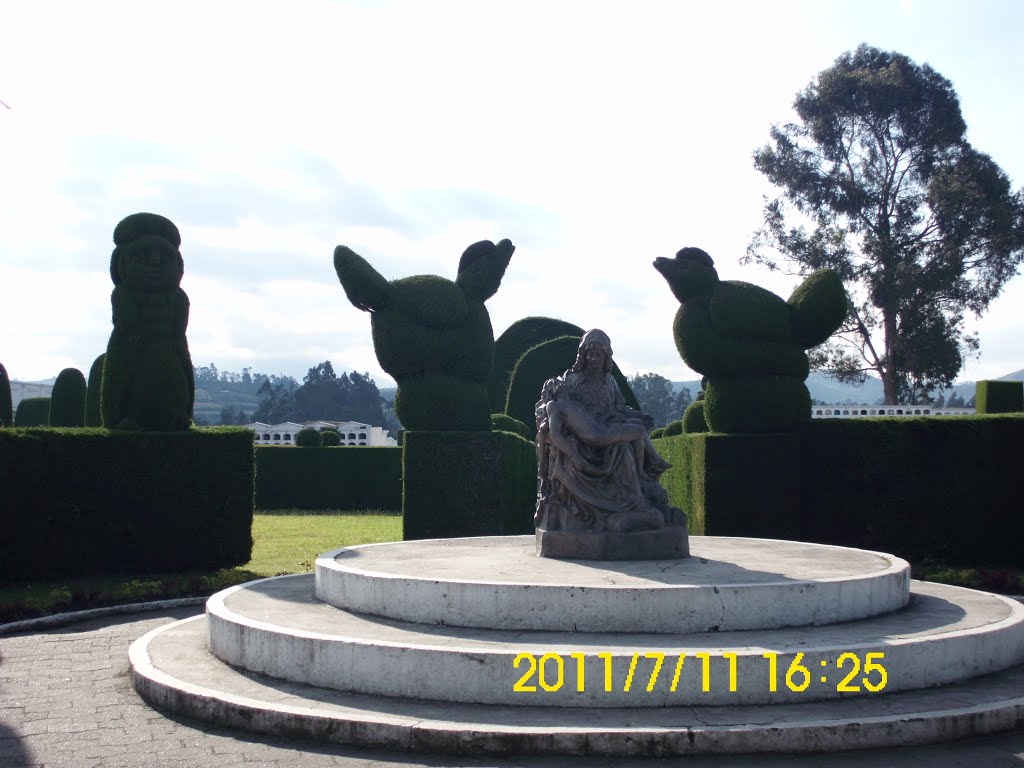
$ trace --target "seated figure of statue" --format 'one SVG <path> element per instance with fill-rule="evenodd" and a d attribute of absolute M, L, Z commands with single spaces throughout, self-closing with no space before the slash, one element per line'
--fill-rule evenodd
<path fill-rule="evenodd" d="M 594 328 L 582 337 L 574 367 L 545 382 L 535 413 L 538 427 L 537 445 L 540 486 L 535 517 L 537 531 L 627 532 L 653 530 L 685 521 L 685 516 L 669 503 L 668 495 L 657 479 L 670 466 L 657 453 L 649 437 L 650 418 L 627 406 L 612 373 L 612 350 L 608 335 Z"/>

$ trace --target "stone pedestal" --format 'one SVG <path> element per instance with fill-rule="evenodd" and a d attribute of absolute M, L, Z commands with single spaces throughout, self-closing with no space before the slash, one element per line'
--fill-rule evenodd
<path fill-rule="evenodd" d="M 627 532 L 554 531 L 536 530 L 536 554 L 541 557 L 568 559 L 613 561 L 673 560 L 689 557 L 688 531 L 684 517 L 681 525 L 674 525 L 654 530 Z"/>

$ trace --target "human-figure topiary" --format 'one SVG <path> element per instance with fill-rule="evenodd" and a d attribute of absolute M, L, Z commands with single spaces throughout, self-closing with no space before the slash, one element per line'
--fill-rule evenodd
<path fill-rule="evenodd" d="M 101 395 L 103 364 L 105 359 L 105 354 L 101 354 L 94 361 L 88 374 L 85 413 L 85 427 L 102 427 L 101 400 Z"/>
<path fill-rule="evenodd" d="M 654 263 L 681 304 L 674 321 L 674 336 L 678 351 L 687 366 L 707 376 L 704 416 L 709 430 L 717 432 L 764 432 L 787 431 L 799 422 L 810 418 L 810 398 L 804 382 L 810 370 L 805 350 L 826 341 L 846 317 L 848 300 L 837 273 L 826 268 L 809 275 L 786 301 L 761 287 L 740 281 L 720 281 L 711 256 L 699 248 L 684 248 L 672 259 L 659 257 Z"/>
<path fill-rule="evenodd" d="M 14 422 L 13 404 L 10 382 L 7 371 L 4 366 L 0 363 L 0 427 L 7 426 L 12 426 Z"/>
<path fill-rule="evenodd" d="M 435 275 L 418 275 L 388 282 L 364 259 L 345 246 L 338 246 L 334 253 L 335 268 L 344 291 L 354 306 L 371 313 L 371 327 L 375 351 L 381 368 L 396 380 L 395 413 L 406 430 L 490 431 L 490 412 L 487 384 L 494 358 L 493 330 L 484 302 L 496 293 L 515 247 L 507 239 L 496 244 L 484 240 L 469 246 L 461 257 L 455 282 Z"/>
<path fill-rule="evenodd" d="M 180 286 L 183 273 L 183 260 L 179 250 L 181 239 L 176 225 L 161 215 L 138 212 L 123 219 L 114 230 L 115 248 L 111 256 L 110 273 L 115 286 L 111 296 L 114 326 L 107 348 L 102 377 L 101 410 L 104 425 L 109 428 L 175 431 L 190 428 L 194 394 L 193 369 L 186 338 L 189 309 L 188 297 Z"/>
<path fill-rule="evenodd" d="M 312 427 L 307 427 L 298 431 L 295 436 L 295 445 L 301 447 L 321 447 L 323 438 L 320 431 Z"/>
<path fill-rule="evenodd" d="M 85 378 L 81 371 L 75 368 L 66 368 L 59 373 L 55 381 L 51 395 L 48 423 L 50 427 L 85 427 L 86 391 L 87 387 Z"/>

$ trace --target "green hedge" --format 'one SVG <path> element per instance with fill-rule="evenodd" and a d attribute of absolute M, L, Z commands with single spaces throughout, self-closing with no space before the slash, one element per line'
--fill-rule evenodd
<path fill-rule="evenodd" d="M 1020 471 L 1024 454 L 1024 414 L 992 416 L 833 419 L 812 421 L 800 430 L 802 535 L 811 540 L 893 552 L 905 558 L 933 557 L 951 563 L 1024 566 L 1024 549 L 1020 545 L 1024 530 L 1024 517 L 1021 513 Z"/>
<path fill-rule="evenodd" d="M 406 431 L 403 461 L 403 536 L 405 540 L 492 535 L 508 535 L 532 533 L 536 499 L 537 477 L 535 445 L 520 436 L 505 432 L 458 432 Z"/>
<path fill-rule="evenodd" d="M 48 425 L 50 402 L 50 397 L 28 397 L 19 401 L 14 418 L 14 425 L 21 427 L 44 427 Z"/>
<path fill-rule="evenodd" d="M 491 413 L 491 427 L 493 431 L 504 431 L 519 435 L 528 440 L 533 440 L 535 430 L 531 429 L 528 425 L 503 413 Z"/>
<path fill-rule="evenodd" d="M 558 319 L 545 317 L 526 317 L 511 324 L 495 341 L 494 360 L 492 372 L 488 382 L 488 389 L 492 412 L 502 412 L 505 408 L 513 371 L 520 358 L 531 348 L 546 341 L 565 336 L 582 337 L 585 331 L 577 325 Z"/>
<path fill-rule="evenodd" d="M 54 427 L 85 427 L 86 393 L 87 386 L 85 377 L 81 371 L 75 368 L 66 368 L 61 371 L 55 381 L 51 394 L 48 425 Z"/>
<path fill-rule="evenodd" d="M 976 411 L 980 414 L 1015 413 L 1024 411 L 1024 382 L 983 380 L 976 383 Z"/>
<path fill-rule="evenodd" d="M 789 538 L 889 552 L 913 560 L 936 558 L 950 563 L 1024 567 L 1024 552 L 1019 543 L 1024 532 L 1024 518 L 1021 514 L 1019 474 L 1024 451 L 1024 414 L 995 416 L 902 418 L 894 417 L 816 420 L 803 424 L 795 433 L 754 435 L 690 434 L 656 440 L 657 451 L 674 466 L 661 477 L 673 504 L 687 511 L 692 534 Z"/>
<path fill-rule="evenodd" d="M 303 450 L 288 446 L 258 446 L 256 450 L 256 483 L 255 504 L 258 509 L 300 508 L 305 509 L 373 509 L 400 510 L 402 505 L 402 449 L 395 447 L 361 447 L 345 446 L 321 448 L 316 450 Z"/>
<path fill-rule="evenodd" d="M 105 353 L 98 356 L 91 365 L 87 383 L 87 390 L 85 410 L 85 427 L 102 427 L 101 400 L 101 390 Z"/>
<path fill-rule="evenodd" d="M 228 427 L 173 433 L 130 433 L 91 428 L 67 429 L 13 429 L 0 431 L 0 486 L 4 493 L 0 516 L 3 545 L 0 549 L 0 579 L 11 580 L 61 576 L 212 569 L 245 564 L 251 559 L 254 467 L 252 433 L 244 428 Z"/>
<path fill-rule="evenodd" d="M 0 363 L 0 427 L 8 426 L 12 426 L 14 422 L 11 387 L 7 371 L 4 366 Z"/>

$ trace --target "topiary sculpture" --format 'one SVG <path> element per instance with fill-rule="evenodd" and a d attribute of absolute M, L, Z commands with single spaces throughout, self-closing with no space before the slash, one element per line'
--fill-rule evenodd
<path fill-rule="evenodd" d="M 716 432 L 770 432 L 790 430 L 797 422 L 810 419 L 810 398 L 804 382 L 810 370 L 805 350 L 826 341 L 846 317 L 848 299 L 836 272 L 826 269 L 813 273 L 794 291 L 788 302 L 760 287 L 740 281 L 720 281 L 711 256 L 699 248 L 684 248 L 672 259 L 659 257 L 654 263 L 681 304 L 672 327 L 678 351 L 687 366 L 707 376 L 704 416 L 709 430 Z"/>
<path fill-rule="evenodd" d="M 103 423 L 109 428 L 175 431 L 189 429 L 194 399 L 194 377 L 186 337 L 189 309 L 188 297 L 180 287 L 183 271 L 183 260 L 179 250 L 181 239 L 178 230 L 170 220 L 152 213 L 137 213 L 124 218 L 114 230 L 115 248 L 111 256 L 110 273 L 115 286 L 111 298 L 114 327 L 108 344 L 102 376 L 101 407 Z"/>
<path fill-rule="evenodd" d="M 532 442 L 535 435 L 535 431 L 530 429 L 526 424 L 521 421 L 503 413 L 491 413 L 491 419 L 492 431 L 504 431 L 519 435 Z"/>
<path fill-rule="evenodd" d="M 494 358 L 493 330 L 484 302 L 496 292 L 515 248 L 507 238 L 496 244 L 485 240 L 469 246 L 461 257 L 455 282 L 433 275 L 419 275 L 388 282 L 367 261 L 343 245 L 334 250 L 335 269 L 348 299 L 358 308 L 370 312 L 374 347 L 380 366 L 396 380 L 398 387 L 395 398 L 396 415 L 406 430 L 490 431 L 490 411 L 487 384 Z"/>
<path fill-rule="evenodd" d="M 4 366 L 0 363 L 0 427 L 7 426 L 12 426 L 14 422 L 12 394 L 8 374 Z"/>
<path fill-rule="evenodd" d="M 87 387 L 85 378 L 81 371 L 75 368 L 66 368 L 59 373 L 55 381 L 51 395 L 48 423 L 50 427 L 85 427 L 86 391 Z"/>
<path fill-rule="evenodd" d="M 337 430 L 330 428 L 325 428 L 320 431 L 321 441 L 321 445 L 324 447 L 333 447 L 341 445 L 341 438 L 340 434 Z"/>
<path fill-rule="evenodd" d="M 513 371 L 520 358 L 530 349 L 546 341 L 565 336 L 574 336 L 578 339 L 584 335 L 584 329 L 571 323 L 559 319 L 544 317 L 526 317 L 511 324 L 495 341 L 494 363 L 488 386 L 492 413 L 504 412 Z"/>
<path fill-rule="evenodd" d="M 101 354 L 94 361 L 90 369 L 87 382 L 85 413 L 85 427 L 102 427 L 101 400 L 101 393 L 103 366 L 106 354 Z"/>
<path fill-rule="evenodd" d="M 301 447 L 321 447 L 323 438 L 320 431 L 312 427 L 308 427 L 302 429 L 295 434 L 295 445 Z"/>

